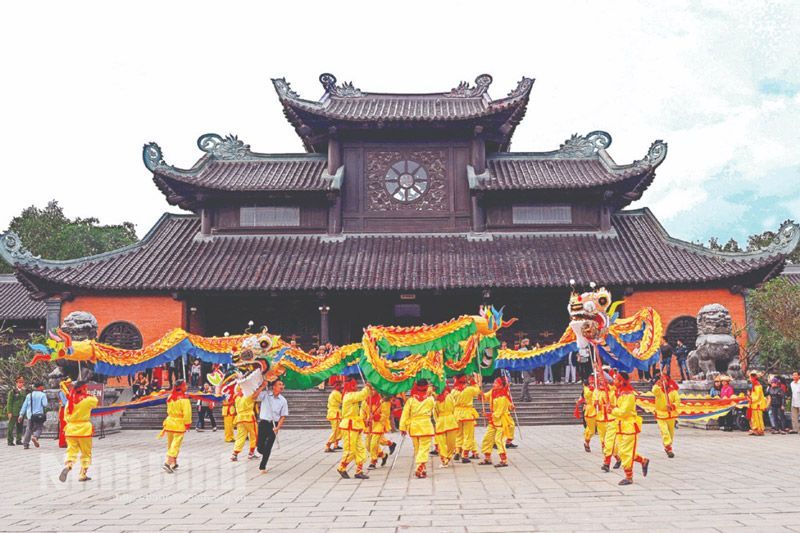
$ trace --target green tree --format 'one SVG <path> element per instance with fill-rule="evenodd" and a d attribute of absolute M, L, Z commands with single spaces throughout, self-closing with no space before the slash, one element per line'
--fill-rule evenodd
<path fill-rule="evenodd" d="M 793 284 L 784 278 L 778 277 L 750 292 L 748 296 L 753 323 L 758 337 L 758 356 L 762 365 L 769 371 L 792 371 L 800 368 L 800 286 Z"/>
<path fill-rule="evenodd" d="M 119 225 L 100 225 L 97 218 L 80 218 L 70 219 L 65 216 L 62 207 L 53 199 L 43 210 L 33 205 L 27 208 L 10 222 L 9 229 L 17 233 L 26 247 L 34 254 L 48 259 L 59 260 L 73 259 L 110 251 L 138 241 L 133 223 L 125 222 Z M 12 272 L 11 266 L 0 261 L 0 272 Z"/>
<path fill-rule="evenodd" d="M 723 245 L 720 245 L 716 237 L 709 238 L 708 248 L 718 251 L 729 252 L 741 252 L 742 250 L 737 241 L 732 238 Z"/>

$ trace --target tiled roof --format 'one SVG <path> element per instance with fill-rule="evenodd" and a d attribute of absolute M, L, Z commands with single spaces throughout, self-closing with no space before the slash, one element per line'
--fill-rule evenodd
<path fill-rule="evenodd" d="M 781 275 L 783 277 L 793 284 L 800 285 L 800 265 L 791 264 L 793 265 L 786 265 Z"/>
<path fill-rule="evenodd" d="M 337 86 L 335 77 L 330 74 L 324 74 L 319 77 L 326 93 L 317 101 L 302 99 L 283 78 L 272 81 L 283 104 L 296 111 L 330 119 L 360 121 L 444 121 L 473 119 L 491 115 L 526 104 L 533 84 L 533 79 L 523 78 L 515 89 L 505 98 L 494 100 L 490 99 L 487 92 L 492 80 L 491 76 L 483 74 L 477 78 L 474 87 L 464 82 L 449 92 L 425 94 L 402 94 L 368 93 L 356 88 L 350 82 Z"/>
<path fill-rule="evenodd" d="M 29 291 L 12 275 L 0 274 L 0 320 L 34 320 L 39 319 L 44 320 L 46 313 L 46 306 L 44 302 L 31 299 Z"/>
<path fill-rule="evenodd" d="M 331 180 L 322 178 L 327 165 L 325 156 L 300 154 L 296 155 L 289 155 L 254 157 L 238 160 L 222 160 L 206 157 L 191 171 L 176 171 L 170 168 L 156 171 L 156 174 L 191 186 L 222 191 L 300 191 L 327 190 L 331 188 Z"/>
<path fill-rule="evenodd" d="M 594 281 L 612 285 L 692 284 L 742 276 L 752 272 L 767 273 L 783 262 L 786 252 L 782 246 L 764 253 L 730 254 L 713 252 L 669 237 L 648 209 L 616 213 L 612 218 L 613 231 L 604 234 L 590 233 L 562 234 L 554 233 L 494 234 L 487 240 L 473 239 L 466 234 L 430 235 L 347 235 L 335 240 L 316 235 L 246 236 L 218 236 L 198 239 L 199 219 L 191 216 L 165 215 L 154 229 L 140 243 L 122 251 L 76 261 L 50 263 L 39 260 L 17 265 L 19 273 L 34 284 L 104 290 L 413 290 L 494 287 L 566 287 L 570 277 L 583 284 Z M 798 233 L 792 225 L 787 237 L 796 244 Z"/>

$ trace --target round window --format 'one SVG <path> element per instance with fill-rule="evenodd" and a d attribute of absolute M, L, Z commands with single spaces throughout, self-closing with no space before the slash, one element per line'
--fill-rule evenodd
<path fill-rule="evenodd" d="M 411 160 L 404 160 L 395 163 L 390 167 L 385 176 L 385 185 L 386 189 L 393 199 L 402 202 L 411 202 L 417 200 L 427 191 L 429 184 L 427 171 L 418 163 Z"/>

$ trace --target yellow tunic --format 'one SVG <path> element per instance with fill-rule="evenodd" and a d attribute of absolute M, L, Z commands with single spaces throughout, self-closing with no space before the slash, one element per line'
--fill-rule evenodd
<path fill-rule="evenodd" d="M 164 420 L 162 426 L 164 432 L 181 433 L 185 433 L 187 425 L 191 425 L 192 421 L 192 409 L 190 400 L 187 398 L 183 398 L 176 400 L 167 402 L 167 416 Z"/>
<path fill-rule="evenodd" d="M 667 395 L 658 383 L 653 386 L 651 390 L 655 397 L 655 418 L 658 420 L 665 420 L 677 418 L 680 405 L 680 397 L 677 390 L 672 390 Z"/>
<path fill-rule="evenodd" d="M 370 393 L 370 389 L 365 388 L 357 392 L 351 392 L 344 394 L 342 402 L 342 419 L 339 428 L 343 430 L 363 431 L 365 427 L 363 419 L 361 415 L 360 408 L 361 402 L 365 401 Z"/>
<path fill-rule="evenodd" d="M 458 430 L 458 423 L 455 416 L 455 407 L 452 395 L 447 395 L 443 401 L 435 401 L 434 410 L 434 416 L 436 423 L 435 428 L 437 434 L 447 433 L 448 432 Z"/>
<path fill-rule="evenodd" d="M 415 462 L 420 469 L 427 462 L 430 450 L 431 440 L 435 433 L 431 418 L 434 408 L 435 401 L 433 397 L 427 397 L 421 401 L 412 396 L 406 401 L 400 421 L 400 430 L 406 432 L 411 436 L 413 445 L 415 450 Z"/>
<path fill-rule="evenodd" d="M 462 391 L 455 390 L 453 391 L 455 414 L 456 419 L 460 422 L 468 420 L 477 420 L 479 416 L 477 411 L 473 406 L 473 401 L 481 392 L 480 388 L 475 385 L 465 387 Z"/>
<path fill-rule="evenodd" d="M 74 407 L 72 413 L 69 413 L 69 406 L 65 411 L 65 437 L 92 437 L 93 433 L 93 427 L 91 421 L 91 410 L 97 406 L 99 401 L 97 397 L 89 395 L 80 400 Z"/>
<path fill-rule="evenodd" d="M 343 398 L 341 392 L 337 390 L 333 390 L 330 394 L 327 401 L 327 412 L 326 416 L 327 420 L 341 420 L 341 411 Z"/>
<path fill-rule="evenodd" d="M 235 425 L 244 422 L 254 422 L 255 418 L 254 411 L 255 399 L 251 396 L 237 396 L 235 399 L 236 416 L 234 421 Z"/>
<path fill-rule="evenodd" d="M 481 450 L 488 460 L 492 453 L 493 446 L 496 446 L 501 459 L 505 460 L 506 449 L 505 446 L 505 433 L 508 425 L 507 420 L 511 403 L 509 398 L 503 395 L 493 398 L 492 391 L 483 394 L 483 399 L 490 404 L 491 411 L 490 422 L 482 442 Z"/>
<path fill-rule="evenodd" d="M 617 447 L 622 465 L 628 478 L 632 477 L 632 467 L 634 460 L 642 461 L 637 452 L 637 435 L 640 431 L 642 421 L 636 411 L 636 401 L 634 392 L 624 392 L 617 397 L 616 405 L 611 414 L 617 419 Z"/>

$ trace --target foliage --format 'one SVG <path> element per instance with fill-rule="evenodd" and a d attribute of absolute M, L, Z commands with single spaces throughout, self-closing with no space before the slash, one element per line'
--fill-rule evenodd
<path fill-rule="evenodd" d="M 38 334 L 32 334 L 26 339 L 13 339 L 11 329 L 0 330 L 0 345 L 14 345 L 13 353 L 7 357 L 0 357 L 0 404 L 4 404 L 9 389 L 14 386 L 17 376 L 23 376 L 26 381 L 26 386 L 30 387 L 34 382 L 41 382 L 48 386 L 48 376 L 55 367 L 54 363 L 41 362 L 32 367 L 26 366 L 33 356 L 33 351 L 29 348 L 28 343 L 44 343 L 45 339 L 44 335 Z"/>
<path fill-rule="evenodd" d="M 728 242 L 723 245 L 720 245 L 716 237 L 709 238 L 708 247 L 713 250 L 728 252 L 741 252 L 742 250 L 738 243 L 735 239 L 731 238 Z"/>
<path fill-rule="evenodd" d="M 23 210 L 21 214 L 12 219 L 8 229 L 17 233 L 25 247 L 34 255 L 56 260 L 74 259 L 113 250 L 136 242 L 137 238 L 133 223 L 125 222 L 119 225 L 100 225 L 97 218 L 67 218 L 57 201 L 51 200 L 43 210 L 33 205 Z M 0 260 L 0 272 L 11 272 L 12 268 Z"/>
<path fill-rule="evenodd" d="M 793 284 L 784 278 L 778 277 L 750 292 L 749 301 L 755 329 L 758 335 L 758 351 L 761 364 L 769 371 L 790 371 L 800 369 L 800 286 Z"/>

